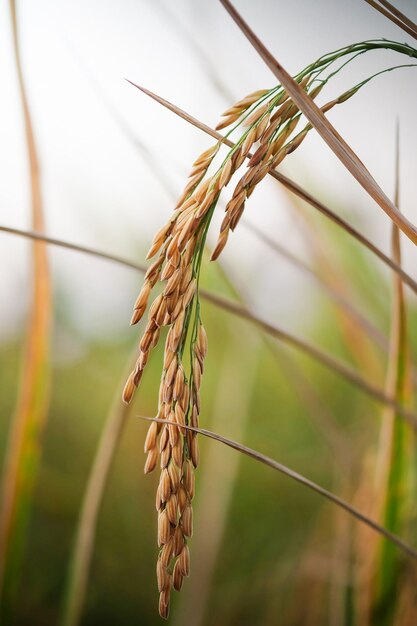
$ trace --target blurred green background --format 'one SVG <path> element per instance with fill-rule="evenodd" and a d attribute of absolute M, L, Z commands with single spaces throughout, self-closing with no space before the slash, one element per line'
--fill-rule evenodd
<path fill-rule="evenodd" d="M 23 66 L 39 150 L 48 234 L 113 252 L 141 264 L 153 233 L 166 219 L 194 158 L 211 144 L 207 138 L 124 84 L 122 76 L 141 81 L 211 124 L 234 99 L 275 82 L 218 5 L 181 0 L 173 8 L 166 2 L 27 2 L 18 2 Z M 173 594 L 170 622 L 173 626 L 308 626 L 351 626 L 365 539 L 348 515 L 284 476 L 216 442 L 200 437 L 201 461 L 196 473 L 195 522 L 191 548 L 191 574 L 180 594 Z M 58 624 L 82 499 L 100 436 L 112 405 L 117 407 L 130 361 L 144 326 L 129 328 L 130 312 L 143 278 L 140 272 L 89 256 L 51 246 L 47 249 L 53 277 L 52 385 L 47 424 L 42 437 L 42 456 L 24 549 L 23 568 L 14 613 L 4 626 L 51 626 Z M 376 401 L 306 355 L 270 338 L 248 322 L 203 301 L 202 316 L 210 344 L 202 385 L 201 426 L 261 451 L 368 511 L 383 408 Z M 386 344 L 391 324 L 392 275 L 366 251 L 308 207 L 294 200 L 274 181 L 266 181 L 249 201 L 245 220 L 230 240 L 220 263 L 204 263 L 201 287 L 248 305 L 258 316 L 307 340 L 349 364 L 367 380 L 384 389 L 387 364 Z M 162 360 L 162 341 L 151 358 L 119 444 L 99 515 L 82 625 L 159 625 L 155 565 L 157 557 L 155 495 L 158 475 L 143 476 L 143 443 L 148 425 L 138 415 L 155 416 Z M 415 113 L 408 75 L 393 73 L 374 83 L 341 111 L 331 112 L 331 120 L 356 149 L 390 196 L 394 187 L 395 116 L 401 120 L 401 184 L 403 212 L 415 222 Z M 263 12 L 247 0 L 235 4 L 283 62 L 293 72 L 326 51 L 366 37 L 401 38 L 402 34 L 363 3 L 346 11 L 344 1 L 300 2 L 300 10 L 263 0 Z M 2 318 L 0 324 L 0 462 L 2 467 L 9 425 L 15 409 L 22 372 L 22 358 L 32 291 L 30 243 L 0 232 Z M 314 133 L 283 169 L 390 254 L 391 224 L 353 182 Z M 7 174 L 0 182 L 0 223 L 28 227 L 29 203 L 26 154 L 7 9 L 2 7 L 0 70 L 7 96 L 2 103 L 0 165 Z M 258 238 L 251 223 L 311 268 L 305 272 Z M 335 94 L 380 68 L 368 60 L 335 86 Z M 407 292 L 408 324 L 413 363 L 417 346 L 415 298 Z M 334 300 L 335 294 L 371 322 L 378 336 L 370 339 L 359 320 Z M 411 274 L 415 268 L 415 250 L 405 241 L 404 265 Z M 213 246 L 222 210 L 219 206 L 208 243 Z M 310 27 L 319 10 L 323 29 Z M 406 12 L 415 8 L 405 1 L 397 4 Z M 340 31 L 341 10 L 347 21 Z M 417 543 L 412 531 L 405 539 Z M 377 61 L 386 68 L 389 57 Z"/>
<path fill-rule="evenodd" d="M 347 551 L 352 538 L 349 517 L 292 481 L 220 444 L 200 438 L 201 462 L 197 472 L 197 494 L 195 500 L 195 530 L 191 545 L 191 577 L 173 601 L 170 620 L 175 624 L 276 624 L 308 624 L 327 623 L 333 611 L 337 615 L 349 582 Z M 364 458 L 376 441 L 381 407 L 338 377 L 287 347 L 266 339 L 252 326 L 204 302 L 203 317 L 209 338 L 209 352 L 203 384 L 202 426 L 258 449 L 351 500 L 360 482 Z M 82 347 L 69 360 L 54 365 L 52 400 L 44 440 L 44 450 L 28 536 L 17 611 L 12 624 L 56 624 L 81 500 L 101 430 L 114 397 L 121 394 L 123 374 L 139 331 L 130 328 L 113 337 L 91 341 L 79 335 L 66 317 L 58 314 L 54 334 Z M 119 446 L 100 515 L 83 624 L 158 624 L 155 567 L 157 553 L 154 496 L 158 476 L 144 476 L 142 447 L 147 426 L 137 416 L 155 414 L 162 355 L 160 347 L 152 357 Z M 319 291 L 306 305 L 306 330 L 315 341 L 356 364 L 337 319 L 337 311 Z M 3 342 L 1 352 L 1 415 L 12 414 L 19 374 L 20 344 Z M 339 237 L 338 252 L 344 251 L 349 261 L 339 263 L 351 276 L 368 274 L 380 295 L 388 288 L 371 263 L 353 250 L 343 237 Z M 227 294 L 227 285 L 214 265 L 204 272 L 203 287 Z M 381 307 L 362 295 L 365 306 L 381 329 L 385 331 L 390 299 Z M 8 420 L 2 420 L 0 441 L 5 441 Z M 379 350 L 373 353 L 384 370 L 384 358 Z"/>

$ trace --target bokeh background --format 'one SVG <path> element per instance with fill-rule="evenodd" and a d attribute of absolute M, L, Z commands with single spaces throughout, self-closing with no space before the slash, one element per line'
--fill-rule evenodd
<path fill-rule="evenodd" d="M 214 127 L 222 110 L 250 91 L 274 85 L 274 78 L 219 3 L 187 0 L 52 1 L 17 2 L 23 68 L 40 158 L 47 234 L 111 252 L 141 263 L 154 232 L 168 218 L 194 158 L 212 144 L 210 139 L 129 85 L 125 77 L 147 87 Z M 216 443 L 203 441 L 197 480 L 195 533 L 191 544 L 192 576 L 173 603 L 170 621 L 177 626 L 249 624 L 336 624 L 347 583 L 346 539 L 351 521 L 300 486 Z M 53 387 L 41 466 L 26 548 L 24 570 L 14 624 L 57 624 L 79 509 L 98 439 L 114 397 L 121 392 L 126 364 L 140 334 L 128 324 L 142 278 L 139 272 L 75 252 L 49 247 L 54 292 Z M 381 408 L 335 375 L 280 344 L 271 344 L 255 328 L 205 303 L 203 315 L 209 338 L 209 354 L 204 379 L 201 425 L 254 447 L 350 498 L 361 483 L 367 453 L 375 442 Z M 264 182 L 247 204 L 246 221 L 232 237 L 219 263 L 204 267 L 203 287 L 230 296 L 232 287 L 257 315 L 316 343 L 348 361 L 370 379 L 383 385 L 386 357 L 333 303 L 322 283 L 336 287 L 386 336 L 389 332 L 390 276 L 369 254 L 272 180 Z M 157 552 L 154 498 L 157 476 L 142 476 L 145 425 L 134 416 L 155 414 L 162 354 L 156 350 L 120 442 L 100 515 L 83 624 L 159 624 L 154 564 Z M 399 120 L 401 137 L 401 209 L 410 220 L 417 223 L 415 174 L 416 70 L 402 69 L 376 79 L 349 102 L 328 115 L 340 133 L 349 142 L 389 196 L 394 193 L 395 127 Z M 300 0 L 297 4 L 241 0 L 235 6 L 291 74 L 326 52 L 356 41 L 381 37 L 403 41 L 407 36 L 361 1 Z M 16 400 L 26 319 L 31 298 L 31 244 L 20 238 L 0 232 L 0 454 Z M 0 224 L 25 228 L 30 226 L 30 194 L 24 129 L 12 49 L 10 17 L 6 2 L 0 6 L 0 72 L 2 89 L 0 127 Z M 352 222 L 390 255 L 390 222 L 313 132 L 298 152 L 286 160 L 283 171 Z M 350 65 L 329 87 L 329 99 L 379 69 L 405 61 L 388 52 L 374 52 Z M 318 273 L 319 279 L 289 262 L 254 234 L 251 223 Z M 404 242 L 404 266 L 415 277 L 416 252 Z M 396 5 L 416 21 L 416 2 L 403 0 Z M 213 246 L 221 214 L 219 210 L 208 241 Z M 415 302 L 410 298 L 410 316 L 414 316 Z"/>

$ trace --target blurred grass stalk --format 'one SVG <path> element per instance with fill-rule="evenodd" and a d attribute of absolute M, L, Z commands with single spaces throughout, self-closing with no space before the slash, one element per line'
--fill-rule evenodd
<path fill-rule="evenodd" d="M 137 349 L 135 345 L 132 355 L 129 359 L 120 385 L 117 386 L 114 399 L 104 424 L 86 486 L 80 511 L 77 529 L 70 561 L 69 563 L 60 623 L 64 626 L 75 626 L 80 623 L 87 590 L 89 573 L 91 564 L 98 521 L 98 517 L 115 455 L 128 418 L 133 406 L 124 404 L 121 398 L 121 390 L 127 375 L 135 364 L 137 355 Z"/>
<path fill-rule="evenodd" d="M 2 485 L 0 520 L 0 619 L 11 614 L 18 587 L 21 563 L 42 444 L 41 437 L 48 411 L 50 371 L 49 358 L 49 339 L 51 320 L 51 288 L 46 243 L 37 241 L 32 243 L 33 257 L 33 295 L 25 347 L 23 353 L 22 371 L 16 409 L 9 431 Z M 23 110 L 30 174 L 32 217 L 33 228 L 41 233 L 44 229 L 44 221 L 38 156 L 21 64 L 15 0 L 10 0 L 13 43 L 20 95 Z"/>
<path fill-rule="evenodd" d="M 374 494 L 374 515 L 377 520 L 392 532 L 407 535 L 411 511 L 411 490 L 414 483 L 414 461 L 412 453 L 412 434 L 399 419 L 394 408 L 386 407 L 383 413 L 376 459 Z M 365 568 L 366 581 L 361 581 L 359 596 L 359 623 L 364 626 L 382 626 L 390 624 L 397 619 L 401 601 L 408 601 L 401 592 L 401 584 L 407 576 L 401 557 L 386 544 L 374 536 L 368 545 L 367 560 Z M 411 366 L 407 325 L 407 313 L 403 286 L 398 276 L 394 276 L 389 358 L 386 380 L 386 391 L 404 406 L 412 406 L 412 389 Z M 392 255 L 396 263 L 401 264 L 400 231 L 394 223 L 392 229 Z M 396 185 L 395 202 L 399 207 L 399 184 L 398 129 L 397 131 Z"/>
<path fill-rule="evenodd" d="M 340 260 L 332 251 L 332 243 L 328 232 L 319 230 L 310 213 L 308 213 L 294 201 L 292 195 L 288 193 L 288 198 L 292 203 L 296 212 L 296 217 L 300 217 L 301 229 L 313 258 L 313 269 L 330 291 L 338 294 L 342 301 L 333 300 L 333 306 L 336 322 L 339 328 L 341 337 L 347 350 L 351 355 L 361 371 L 375 384 L 379 384 L 383 376 L 380 354 L 375 348 L 381 348 L 388 353 L 388 342 L 383 333 L 363 316 L 357 320 L 350 310 L 356 311 L 357 294 L 350 275 L 346 269 L 341 266 Z M 343 305 L 346 301 L 349 307 Z"/>

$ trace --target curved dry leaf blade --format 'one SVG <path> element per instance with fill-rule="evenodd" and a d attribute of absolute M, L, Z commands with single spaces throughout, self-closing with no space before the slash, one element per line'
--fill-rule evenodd
<path fill-rule="evenodd" d="M 377 487 L 379 496 L 377 515 L 382 524 L 395 533 L 402 532 L 406 529 L 409 510 L 413 468 L 413 460 L 411 454 L 412 441 L 408 430 L 396 417 L 395 409 L 387 408 L 383 414 L 378 455 Z M 406 303 L 402 283 L 394 277 L 392 311 L 391 334 L 386 385 L 386 392 L 396 399 L 396 401 L 406 406 L 411 404 L 411 367 L 407 321 Z M 396 553 L 385 545 L 377 546 L 378 551 L 375 563 L 375 584 L 372 591 L 372 612 L 383 606 L 387 599 L 395 597 L 398 578 L 399 559 Z M 392 254 L 397 263 L 401 264 L 400 230 L 393 224 L 392 231 Z M 397 158 L 395 203 L 399 207 L 399 176 L 398 139 L 397 135 Z"/>
<path fill-rule="evenodd" d="M 37 241 L 41 241 L 53 245 L 78 252 L 84 253 L 95 257 L 114 262 L 129 268 L 145 273 L 147 269 L 146 265 L 139 264 L 128 260 L 123 257 L 74 243 L 61 239 L 50 237 L 42 233 L 38 232 L 0 225 L 0 232 L 3 232 L 19 236 Z"/>
<path fill-rule="evenodd" d="M 266 322 L 255 316 L 242 306 L 211 293 L 200 291 L 201 295 L 214 304 L 218 303 L 224 309 L 252 322 L 268 334 L 303 352 L 329 369 L 341 376 L 376 400 L 382 403 L 393 407 L 413 428 L 417 428 L 416 413 L 401 406 L 392 398 L 387 396 L 385 392 L 378 387 L 363 379 L 363 377 L 344 363 L 313 345 L 293 335 Z"/>
<path fill-rule="evenodd" d="M 313 207 L 363 245 L 386 265 L 399 275 L 405 284 L 407 284 L 417 295 L 417 282 L 363 235 L 331 210 L 296 183 L 278 171 L 271 169 L 268 173 L 301 199 Z M 213 129 L 162 97 L 141 86 L 127 79 L 126 80 L 132 85 L 189 123 L 233 149 L 234 143 Z M 252 154 L 248 153 L 247 158 L 251 158 Z"/>
<path fill-rule="evenodd" d="M 385 0 L 364 0 L 368 4 L 414 38 L 417 39 L 417 25 L 411 20 L 392 5 Z"/>
<path fill-rule="evenodd" d="M 417 228 L 401 214 L 379 186 L 372 176 L 348 144 L 339 134 L 312 99 L 308 96 L 300 86 L 271 54 L 265 46 L 255 34 L 228 0 L 220 0 L 233 19 L 291 97 L 293 101 L 303 113 L 328 145 L 343 164 L 365 190 L 413 243 L 417 245 Z"/>
<path fill-rule="evenodd" d="M 312 215 L 307 213 L 296 204 L 294 208 L 300 220 L 301 232 L 306 240 L 314 271 L 328 291 L 335 293 L 337 297 L 333 297 L 335 321 L 346 350 L 351 356 L 359 369 L 366 378 L 376 382 L 380 381 L 382 376 L 381 355 L 376 349 L 377 346 L 387 353 L 388 348 L 388 341 L 384 334 L 365 317 L 361 314 L 354 302 L 357 301 L 357 295 L 350 271 L 339 263 L 333 245 L 333 238 L 334 234 L 327 231 L 323 232 L 318 223 L 311 219 Z"/>
<path fill-rule="evenodd" d="M 267 334 L 279 340 L 287 343 L 297 349 L 307 354 L 313 359 L 318 361 L 327 368 L 341 376 L 378 401 L 389 406 L 393 406 L 400 415 L 415 428 L 417 428 L 417 413 L 400 406 L 381 389 L 371 384 L 347 365 L 318 348 L 299 338 L 263 320 L 244 307 L 227 299 L 205 290 L 200 290 L 200 296 L 214 305 L 257 326 Z M 92 255 L 124 265 L 142 272 L 147 271 L 142 265 L 127 261 L 122 258 L 54 238 L 50 238 L 38 233 L 0 227 L 1 230 L 44 241 L 49 243 Z"/>
<path fill-rule="evenodd" d="M 367 319 L 346 296 L 340 288 L 340 275 L 335 275 L 324 263 L 320 264 L 316 263 L 317 267 L 312 267 L 300 258 L 288 250 L 274 239 L 257 227 L 255 223 L 243 219 L 241 222 L 243 226 L 256 235 L 263 243 L 277 254 L 283 257 L 300 270 L 313 277 L 328 295 L 336 306 L 336 310 L 340 309 L 351 322 L 360 328 L 380 347 L 385 351 L 387 348 L 387 339 L 372 322 Z M 342 284 L 346 284 L 346 276 L 343 276 Z M 312 228 L 311 222 L 308 228 Z"/>
<path fill-rule="evenodd" d="M 395 535 L 362 513 L 343 499 L 317 484 L 306 477 L 269 457 L 255 450 L 208 430 L 189 426 L 185 426 L 185 428 L 224 444 L 280 472 L 295 481 L 314 491 L 345 510 L 358 520 L 365 524 L 381 535 L 398 546 L 404 552 L 414 559 L 417 559 L 417 550 Z M 166 420 L 142 416 L 137 416 L 141 419 L 163 423 L 176 423 Z"/>

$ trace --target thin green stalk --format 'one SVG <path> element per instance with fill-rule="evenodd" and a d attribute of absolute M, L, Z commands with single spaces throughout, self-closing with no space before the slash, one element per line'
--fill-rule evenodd
<path fill-rule="evenodd" d="M 380 435 L 376 479 L 376 490 L 378 506 L 377 514 L 382 523 L 394 533 L 404 533 L 407 529 L 407 522 L 410 513 L 413 460 L 411 454 L 411 433 L 396 418 L 395 408 L 385 409 Z M 395 279 L 393 283 L 393 297 L 390 347 L 386 387 L 387 392 L 404 405 L 410 405 L 411 395 L 411 376 L 409 342 L 407 327 L 407 316 L 406 305 L 401 281 Z M 403 565 L 396 552 L 384 545 L 377 544 L 377 552 L 371 585 L 370 623 L 376 626 L 388 626 L 391 622 L 398 603 L 394 599 L 398 597 Z M 392 233 L 392 245 L 393 257 L 400 265 L 401 259 L 400 234 L 398 228 L 393 224 Z M 398 135 L 397 137 L 397 164 L 395 202 L 399 207 L 399 178 Z"/>

